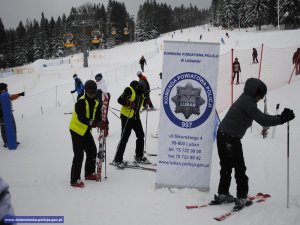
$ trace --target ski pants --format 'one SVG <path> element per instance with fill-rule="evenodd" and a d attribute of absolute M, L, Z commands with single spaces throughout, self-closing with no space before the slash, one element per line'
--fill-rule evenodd
<path fill-rule="evenodd" d="M 5 127 L 4 118 L 2 117 L 0 118 L 1 128 L 1 134 L 4 144 L 8 144 L 7 143 L 6 128 Z M 12 113 L 13 124 L 15 132 L 16 135 L 16 125 L 15 120 L 13 115 Z"/>
<path fill-rule="evenodd" d="M 120 142 L 119 142 L 116 154 L 114 160 L 116 162 L 122 162 L 123 160 L 123 156 L 125 151 L 126 145 L 130 136 L 132 130 L 134 130 L 137 139 L 136 140 L 136 144 L 135 153 L 137 157 L 143 157 L 144 151 L 144 133 L 142 125 L 140 118 L 136 119 L 137 118 L 129 118 L 121 114 L 122 131 L 121 138 Z"/>
<path fill-rule="evenodd" d="M 77 180 L 81 179 L 80 174 L 81 174 L 81 170 L 84 157 L 84 152 L 86 153 L 85 170 L 85 177 L 90 175 L 95 172 L 96 164 L 96 160 L 97 148 L 94 140 L 92 135 L 90 131 L 87 131 L 84 136 L 80 136 L 80 135 L 70 130 L 72 140 L 73 148 L 74 155 L 71 170 L 71 183 L 75 183 Z"/>
<path fill-rule="evenodd" d="M 236 75 L 237 77 L 237 84 L 239 84 L 239 71 L 234 71 L 233 74 L 234 72 L 232 80 L 232 84 L 233 83 Z"/>
<path fill-rule="evenodd" d="M 218 194 L 229 194 L 229 190 L 231 181 L 231 177 L 232 169 L 236 170 L 235 171 L 235 177 L 237 186 L 237 190 L 236 197 L 239 198 L 247 198 L 248 192 L 248 178 L 246 174 L 246 168 L 244 160 L 242 146 L 240 138 L 233 137 L 225 133 L 219 129 L 217 133 L 217 144 L 220 161 L 221 170 L 220 171 L 220 178 L 218 190 Z"/>

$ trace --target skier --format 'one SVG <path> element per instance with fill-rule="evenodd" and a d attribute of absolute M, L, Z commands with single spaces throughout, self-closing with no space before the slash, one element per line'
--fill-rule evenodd
<path fill-rule="evenodd" d="M 240 64 L 237 57 L 236 59 L 235 57 L 235 60 L 233 64 L 233 75 L 231 83 L 233 83 L 235 78 L 235 76 L 237 76 L 237 80 L 236 84 L 239 84 L 239 73 L 241 72 L 241 68 Z"/>
<path fill-rule="evenodd" d="M 228 39 L 229 37 L 229 35 L 226 31 L 226 35 Z"/>
<path fill-rule="evenodd" d="M 225 44 L 225 42 L 222 36 L 221 39 L 221 43 L 224 44 Z"/>
<path fill-rule="evenodd" d="M 298 48 L 296 52 L 293 54 L 293 58 L 292 61 L 294 65 L 295 63 L 295 69 L 296 67 L 295 71 L 295 74 L 298 75 L 300 74 L 300 48 Z"/>
<path fill-rule="evenodd" d="M 4 143 L 4 147 L 8 147 L 7 145 L 7 141 L 6 130 L 3 115 L 2 105 L 0 101 L 0 114 L 1 132 L 2 138 Z M 8 87 L 6 83 L 0 83 L 0 94 L 6 92 L 8 92 Z M 14 94 L 10 95 L 10 100 L 12 101 L 20 97 L 21 96 L 25 96 L 25 92 L 20 92 L 22 93 Z M 12 112 L 13 124 L 15 134 L 17 134 L 15 119 L 14 118 L 13 114 Z M 17 145 L 21 144 L 18 141 L 17 140 Z M 17 135 L 16 136 L 17 138 Z"/>
<path fill-rule="evenodd" d="M 258 63 L 258 59 L 257 58 L 258 54 L 256 48 L 253 48 L 252 56 L 253 58 L 253 64 L 256 63 Z"/>
<path fill-rule="evenodd" d="M 136 162 L 141 163 L 149 163 L 149 161 L 144 155 L 144 133 L 142 125 L 140 118 L 140 110 L 143 104 L 144 98 L 143 90 L 140 86 L 138 81 L 135 80 L 130 83 L 130 86 L 125 88 L 124 92 L 122 93 L 118 99 L 118 103 L 122 105 L 121 110 L 121 116 L 120 114 L 122 129 L 121 138 L 119 142 L 114 160 L 112 164 L 122 169 L 127 165 L 123 161 L 123 156 L 125 151 L 126 145 L 130 136 L 132 129 L 135 133 L 137 138 L 136 140 L 135 157 Z"/>
<path fill-rule="evenodd" d="M 238 99 L 234 102 L 221 122 L 217 132 L 217 141 L 218 153 L 220 160 L 220 164 L 221 168 L 220 173 L 220 178 L 218 190 L 218 195 L 215 195 L 215 201 L 220 203 L 227 202 L 236 202 L 233 211 L 237 211 L 243 208 L 243 207 L 252 203 L 251 201 L 247 200 L 248 188 L 248 178 L 246 174 L 246 168 L 243 155 L 243 151 L 241 141 L 246 131 L 252 124 L 253 120 L 263 126 L 274 126 L 285 123 L 295 118 L 293 110 L 285 108 L 281 115 L 266 115 L 257 108 L 257 102 L 264 98 L 267 92 L 267 87 L 261 80 L 254 78 L 249 78 L 245 84 L 244 91 Z M 236 200 L 229 192 L 232 170 L 234 167 L 237 186 Z"/>
<path fill-rule="evenodd" d="M 84 86 L 82 82 L 76 73 L 75 75 L 74 73 L 73 78 L 75 82 L 75 89 L 71 91 L 72 94 L 76 92 L 77 92 L 78 96 L 77 95 L 77 100 L 82 96 L 84 95 Z"/>
<path fill-rule="evenodd" d="M 107 109 L 109 107 L 110 93 L 109 93 L 104 79 L 101 73 L 100 73 L 96 75 L 95 78 L 97 86 L 97 92 L 96 97 L 98 98 L 99 102 L 103 103 L 104 98 L 108 97 L 107 107 L 106 105 Z M 108 118 L 106 113 L 106 128 L 107 128 L 104 132 L 105 137 L 107 137 L 109 128 L 109 123 Z"/>
<path fill-rule="evenodd" d="M 143 109 L 141 110 L 147 110 L 149 104 L 150 109 L 148 110 L 152 110 L 154 111 L 155 109 L 150 98 L 150 85 L 145 75 L 144 76 L 140 70 L 139 72 L 138 70 L 137 75 L 139 78 L 139 85 L 142 87 L 145 99 L 144 100 Z"/>
<path fill-rule="evenodd" d="M 144 72 L 144 64 L 146 64 L 147 66 L 146 60 L 143 55 L 142 56 L 139 61 L 139 63 L 141 67 L 142 72 Z"/>
<path fill-rule="evenodd" d="M 9 190 L 9 186 L 5 180 L 3 180 L 0 176 L 0 224 L 15 225 L 15 223 L 10 223 L 4 220 L 4 217 L 7 216 L 13 217 L 15 215 L 13 207 L 11 203 L 11 196 Z"/>
<path fill-rule="evenodd" d="M 199 39 L 202 40 L 202 34 L 201 34 Z"/>
<path fill-rule="evenodd" d="M 84 156 L 84 152 L 86 153 L 85 172 L 85 180 L 99 180 L 99 178 L 95 172 L 95 168 L 96 156 L 97 148 L 95 142 L 91 133 L 91 129 L 97 127 L 102 129 L 101 118 L 101 105 L 95 97 L 96 96 L 97 86 L 96 82 L 92 80 L 88 80 L 85 84 L 85 93 L 75 104 L 75 109 L 74 109 L 70 123 L 70 130 L 72 141 L 74 154 L 71 171 L 71 186 L 83 188 L 85 184 L 82 182 L 80 177 L 82 164 Z"/>

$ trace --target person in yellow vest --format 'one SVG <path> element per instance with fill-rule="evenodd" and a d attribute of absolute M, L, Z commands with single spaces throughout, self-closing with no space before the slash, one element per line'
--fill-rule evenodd
<path fill-rule="evenodd" d="M 96 168 L 96 160 L 97 148 L 95 142 L 91 133 L 92 128 L 101 127 L 101 105 L 95 97 L 96 96 L 97 86 L 96 82 L 92 80 L 88 80 L 85 84 L 85 93 L 75 104 L 75 109 L 72 115 L 71 121 L 69 126 L 72 140 L 74 155 L 71 170 L 71 186 L 83 188 L 84 184 L 81 179 L 81 170 L 84 156 L 84 152 L 86 153 L 85 170 L 85 180 L 94 180 L 98 181 L 100 179 L 95 172 Z"/>
<path fill-rule="evenodd" d="M 126 87 L 124 91 L 118 99 L 118 103 L 122 105 L 121 110 L 121 116 L 120 114 L 122 129 L 121 138 L 119 142 L 114 160 L 112 164 L 120 168 L 120 169 L 124 169 L 126 165 L 123 161 L 123 156 L 125 151 L 126 145 L 130 136 L 132 130 L 136 133 L 136 138 L 135 161 L 138 163 L 150 163 L 148 159 L 144 155 L 144 133 L 142 125 L 140 118 L 140 110 L 143 105 L 144 100 L 144 96 L 142 87 L 140 86 L 138 81 L 135 80 L 131 82 L 129 87 Z"/>

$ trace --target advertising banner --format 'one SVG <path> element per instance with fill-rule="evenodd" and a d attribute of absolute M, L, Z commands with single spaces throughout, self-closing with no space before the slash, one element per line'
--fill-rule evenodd
<path fill-rule="evenodd" d="M 191 42 L 164 41 L 162 80 L 162 88 L 160 108 L 159 139 L 158 160 L 156 182 L 156 188 L 166 187 L 189 188 L 196 188 L 202 191 L 209 191 L 211 161 L 214 135 L 215 115 L 215 109 L 219 54 L 219 43 Z"/>

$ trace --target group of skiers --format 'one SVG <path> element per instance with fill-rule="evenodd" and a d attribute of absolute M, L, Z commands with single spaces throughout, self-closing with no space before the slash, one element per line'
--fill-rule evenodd
<path fill-rule="evenodd" d="M 75 82 L 75 89 L 71 91 L 72 94 L 77 92 L 77 99 L 69 126 L 70 130 L 74 155 L 71 170 L 71 176 L 70 180 L 71 186 L 83 188 L 84 184 L 80 177 L 84 154 L 86 154 L 85 168 L 84 172 L 85 180 L 100 180 L 99 174 L 96 173 L 96 162 L 97 148 L 91 133 L 92 128 L 98 128 L 104 131 L 106 137 L 108 133 L 108 120 L 106 115 L 106 121 L 101 120 L 103 111 L 103 96 L 106 95 L 111 98 L 101 72 L 95 76 L 95 81 L 91 80 L 86 81 L 84 85 L 76 73 L 72 76 Z M 112 164 L 121 169 L 125 168 L 123 157 L 128 140 L 133 129 L 137 138 L 136 142 L 135 159 L 136 163 L 149 163 L 149 161 L 144 155 L 144 132 L 140 118 L 140 113 L 142 109 L 147 110 L 155 110 L 150 97 L 150 86 L 145 75 L 141 71 L 137 71 L 137 76 L 139 80 L 133 80 L 128 87 L 125 88 L 122 94 L 118 97 L 118 102 L 121 106 L 120 114 L 121 124 L 121 137 Z"/>

